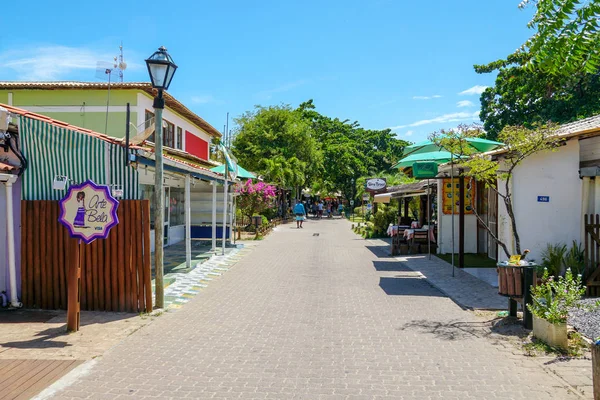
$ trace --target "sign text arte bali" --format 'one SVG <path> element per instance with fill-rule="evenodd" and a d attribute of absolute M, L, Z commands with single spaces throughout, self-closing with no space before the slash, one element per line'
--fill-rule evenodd
<path fill-rule="evenodd" d="M 385 193 L 386 191 L 387 186 L 387 182 L 385 178 L 371 178 L 366 180 L 366 190 L 370 193 L 374 195 L 374 194 Z"/>
<path fill-rule="evenodd" d="M 70 186 L 65 196 L 60 202 L 60 214 L 59 221 L 69 230 L 71 237 L 83 240 L 87 245 L 96 239 L 106 239 L 111 228 L 118 224 L 117 209 L 119 204 L 117 200 L 112 196 L 108 187 L 95 184 L 92 180 L 88 180 L 81 184 Z"/>

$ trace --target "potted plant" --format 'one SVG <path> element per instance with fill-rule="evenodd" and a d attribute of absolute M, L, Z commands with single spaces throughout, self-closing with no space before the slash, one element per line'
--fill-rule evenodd
<path fill-rule="evenodd" d="M 533 332 L 534 336 L 552 346 L 564 349 L 568 349 L 567 326 L 568 308 L 579 307 L 578 302 L 584 294 L 586 289 L 581 283 L 581 275 L 574 276 L 569 268 L 564 275 L 566 276 L 556 278 L 550 275 L 547 269 L 544 270 L 541 284 L 531 288 L 532 298 L 532 303 L 526 305 L 533 315 Z"/>

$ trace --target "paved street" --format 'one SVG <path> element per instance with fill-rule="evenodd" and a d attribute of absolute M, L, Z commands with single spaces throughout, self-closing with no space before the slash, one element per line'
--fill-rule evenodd
<path fill-rule="evenodd" d="M 477 318 L 458 306 L 414 272 L 392 258 L 381 258 L 375 244 L 353 234 L 345 220 L 306 221 L 303 229 L 296 229 L 294 224 L 282 225 L 228 272 L 199 293 L 180 310 L 168 312 L 130 336 L 99 359 L 77 381 L 55 394 L 55 398 L 136 399 L 161 398 L 380 399 L 577 399 L 556 378 L 542 371 L 535 361 L 501 350 L 486 339 L 470 333 L 470 324 L 477 325 Z"/>

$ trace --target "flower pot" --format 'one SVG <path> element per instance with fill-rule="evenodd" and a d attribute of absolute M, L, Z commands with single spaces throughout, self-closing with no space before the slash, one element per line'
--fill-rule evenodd
<path fill-rule="evenodd" d="M 566 323 L 557 324 L 553 324 L 543 319 L 533 315 L 533 335 L 547 344 L 551 346 L 566 349 L 568 348 L 568 344 L 567 327 Z"/>
<path fill-rule="evenodd" d="M 499 264 L 497 269 L 498 275 L 498 293 L 506 296 L 523 297 L 523 267 L 513 266 L 507 266 Z"/>

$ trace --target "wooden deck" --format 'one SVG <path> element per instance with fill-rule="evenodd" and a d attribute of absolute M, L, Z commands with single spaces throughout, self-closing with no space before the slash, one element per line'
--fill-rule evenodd
<path fill-rule="evenodd" d="M 82 360 L 52 360 L 18 359 L 13 360 L 7 359 L 0 359 L 0 398 L 8 400 L 19 399 L 30 399 L 83 362 Z"/>

